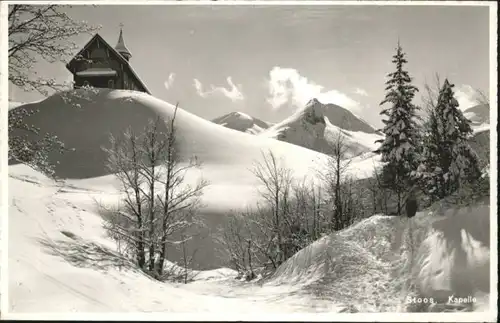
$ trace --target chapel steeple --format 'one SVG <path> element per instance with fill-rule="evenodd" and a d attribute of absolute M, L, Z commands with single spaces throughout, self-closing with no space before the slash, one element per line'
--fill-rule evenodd
<path fill-rule="evenodd" d="M 128 62 L 131 57 L 132 57 L 132 55 L 125 45 L 123 38 L 123 24 L 120 24 L 120 32 L 118 42 L 115 48 Z"/>

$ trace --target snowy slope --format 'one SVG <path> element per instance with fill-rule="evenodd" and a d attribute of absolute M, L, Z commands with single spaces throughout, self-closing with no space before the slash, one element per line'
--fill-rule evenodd
<path fill-rule="evenodd" d="M 293 286 L 262 288 L 243 285 L 231 280 L 232 270 L 222 269 L 198 273 L 198 283 L 186 286 L 181 284 L 161 283 L 150 279 L 131 267 L 127 260 L 117 255 L 115 245 L 105 237 L 100 217 L 92 211 L 91 205 L 81 198 L 80 190 L 51 180 L 22 165 L 11 166 L 9 182 L 9 227 L 8 282 L 9 300 L 7 308 L 9 313 L 2 312 L 4 318 L 16 318 L 15 314 L 28 313 L 38 313 L 36 319 L 40 319 L 41 313 L 49 314 L 83 312 L 89 313 L 136 312 L 199 313 L 213 313 L 227 319 L 236 319 L 257 313 L 274 313 L 336 311 L 335 304 L 301 298 L 292 295 Z M 315 301 L 316 307 L 309 304 Z"/>
<path fill-rule="evenodd" d="M 489 307 L 490 281 L 490 252 L 489 205 L 479 205 L 472 208 L 457 210 L 447 210 L 443 216 L 420 213 L 412 219 L 376 215 L 338 233 L 326 236 L 300 251 L 278 268 L 270 284 L 292 283 L 301 285 L 313 294 L 334 298 L 337 302 L 355 304 L 358 311 L 400 311 L 407 296 L 405 285 L 412 271 L 417 287 L 417 294 L 421 297 L 433 298 L 437 307 L 453 306 L 447 303 L 449 296 L 466 297 L 470 295 L 478 300 L 473 304 L 473 310 L 486 311 Z M 413 250 L 408 235 L 408 228 L 412 228 Z"/>
<path fill-rule="evenodd" d="M 404 297 L 403 288 L 406 266 L 407 243 L 404 239 L 409 224 L 406 219 L 377 215 L 367 219 L 339 233 L 324 237 L 301 251 L 281 266 L 271 280 L 261 283 L 244 283 L 232 279 L 234 272 L 226 268 L 199 272 L 195 282 L 187 285 L 155 282 L 132 268 L 129 263 L 115 252 L 116 246 L 105 237 L 100 217 L 92 211 L 92 206 L 83 196 L 90 193 L 95 197 L 108 194 L 101 191 L 85 191 L 70 185 L 52 181 L 24 166 L 19 165 L 10 167 L 9 184 L 9 253 L 8 286 L 9 292 L 8 313 L 4 312 L 5 318 L 16 318 L 15 314 L 34 313 L 59 314 L 81 312 L 91 313 L 128 312 L 168 312 L 169 318 L 176 313 L 218 314 L 221 319 L 249 319 L 258 315 L 297 313 L 320 313 L 392 311 L 401 310 L 401 301 Z M 488 311 L 489 279 L 489 207 L 480 207 L 455 213 L 447 211 L 441 217 L 420 213 L 411 220 L 414 244 L 413 270 L 417 276 L 419 293 L 429 297 L 443 297 L 444 293 L 470 293 L 477 298 L 473 310 Z"/>
<path fill-rule="evenodd" d="M 39 100 L 28 103 L 26 102 L 9 101 L 8 104 L 8 110 L 14 109 L 24 105 L 37 103 L 41 101 L 42 100 Z"/>
<path fill-rule="evenodd" d="M 58 93 L 39 103 L 24 105 L 26 109 L 39 109 L 39 112 L 32 116 L 28 121 L 44 131 L 49 131 L 60 138 L 68 148 L 73 148 L 75 151 L 53 156 L 54 161 L 59 162 L 56 172 L 58 176 L 65 178 L 91 178 L 107 174 L 105 163 L 106 156 L 100 147 L 109 145 L 109 133 L 120 136 L 129 126 L 135 131 L 141 131 L 150 119 L 161 118 L 166 120 L 173 115 L 174 106 L 151 96 L 140 92 L 102 89 L 97 94 L 89 93 L 86 99 L 81 99 L 83 90 L 76 91 L 79 97 L 70 103 L 62 99 Z M 306 149 L 260 136 L 254 136 L 217 125 L 183 110 L 181 104 L 177 116 L 178 139 L 182 148 L 180 153 L 184 157 L 191 157 L 195 155 L 206 165 L 217 165 L 221 173 L 227 165 L 230 173 L 232 168 L 239 171 L 252 165 L 253 161 L 260 158 L 261 152 L 270 149 L 278 156 L 283 156 L 285 160 L 298 173 L 306 173 L 311 165 L 324 160 L 324 156 Z"/>
<path fill-rule="evenodd" d="M 269 128 L 269 124 L 259 119 L 250 116 L 244 113 L 240 112 L 232 112 L 230 113 L 212 120 L 215 123 L 224 126 L 224 127 L 248 133 L 255 134 L 259 133 L 268 128 Z"/>
<path fill-rule="evenodd" d="M 8 110 L 14 109 L 18 107 L 27 104 L 22 102 L 9 101 L 8 104 Z"/>
<path fill-rule="evenodd" d="M 202 199 L 204 207 L 200 212 L 207 226 L 207 231 L 193 239 L 188 248 L 197 248 L 197 269 L 212 269 L 223 265 L 224 261 L 217 257 L 217 247 L 212 239 L 205 237 L 208 233 L 224 223 L 226 214 L 255 205 L 258 200 L 258 182 L 250 170 L 256 161 L 262 158 L 261 152 L 270 150 L 283 159 L 283 164 L 290 168 L 298 178 L 316 175 L 312 170 L 324 166 L 327 156 L 295 145 L 269 138 L 249 134 L 222 127 L 183 110 L 179 110 L 177 116 L 177 126 L 180 144 L 180 154 L 186 158 L 196 155 L 203 164 L 201 170 L 190 173 L 186 176 L 187 183 L 196 181 L 201 176 L 211 184 L 205 189 Z M 149 95 L 137 92 L 101 90 L 97 95 L 90 96 L 91 101 L 77 101 L 82 107 L 77 108 L 63 101 L 56 95 L 30 107 L 38 108 L 40 112 L 34 115 L 33 124 L 56 135 L 70 148 L 75 148 L 75 151 L 53 156 L 53 161 L 59 161 L 56 170 L 57 175 L 67 179 L 67 183 L 80 189 L 76 195 L 88 205 L 92 206 L 93 200 L 88 191 L 103 192 L 98 196 L 102 203 L 116 204 L 121 199 L 117 192 L 119 187 L 114 175 L 108 175 L 105 166 L 106 156 L 100 148 L 107 145 L 109 131 L 119 136 L 129 125 L 136 131 L 141 131 L 149 118 L 159 117 L 165 119 L 172 117 L 174 106 Z M 356 159 L 350 166 L 350 171 L 359 178 L 367 177 L 378 159 L 374 156 L 363 156 Z M 176 258 L 181 256 L 173 251 L 172 257 Z"/>
<path fill-rule="evenodd" d="M 323 104 L 316 99 L 312 99 L 304 108 L 298 111 L 288 118 L 264 131 L 260 135 L 265 137 L 274 138 L 300 146 L 308 148 L 319 152 L 330 153 L 333 144 L 340 131 L 348 150 L 348 156 L 355 156 L 362 153 L 374 150 L 376 140 L 380 139 L 380 135 L 369 125 L 364 121 L 349 111 L 343 108 L 333 104 Z"/>

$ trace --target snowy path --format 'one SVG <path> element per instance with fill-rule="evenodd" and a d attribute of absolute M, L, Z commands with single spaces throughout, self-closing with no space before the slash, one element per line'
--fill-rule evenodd
<path fill-rule="evenodd" d="M 299 286 L 284 285 L 278 286 L 261 286 L 257 283 L 240 282 L 231 277 L 217 280 L 198 280 L 190 284 L 162 283 L 152 280 L 136 270 L 132 269 L 126 261 L 113 251 L 113 243 L 105 238 L 100 217 L 88 210 L 91 202 L 88 197 L 89 191 L 83 191 L 75 187 L 64 187 L 33 175 L 28 170 L 28 174 L 18 174 L 10 177 L 11 188 L 10 192 L 9 225 L 10 232 L 9 255 L 9 312 L 23 313 L 30 312 L 100 312 L 123 311 L 156 312 L 225 312 L 246 313 L 337 312 L 344 308 L 326 300 L 319 300 L 300 292 Z"/>

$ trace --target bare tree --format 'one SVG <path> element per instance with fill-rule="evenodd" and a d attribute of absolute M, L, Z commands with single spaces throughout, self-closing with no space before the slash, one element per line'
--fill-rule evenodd
<path fill-rule="evenodd" d="M 230 266 L 236 270 L 240 275 L 247 271 L 247 265 L 245 255 L 245 248 L 244 241 L 249 238 L 249 232 L 246 231 L 247 227 L 246 222 L 240 214 L 228 214 L 223 223 L 218 229 L 218 231 L 214 238 L 222 247 L 223 254 L 228 260 Z"/>
<path fill-rule="evenodd" d="M 117 139 L 111 136 L 111 148 L 104 148 L 108 155 L 108 167 L 120 181 L 124 195 L 123 205 L 116 214 L 107 221 L 106 227 L 115 237 L 126 245 L 133 246 L 134 254 L 138 266 L 158 279 L 164 278 L 164 271 L 168 246 L 177 242 L 171 238 L 196 224 L 196 212 L 201 206 L 200 199 L 203 189 L 209 184 L 201 178 L 195 185 L 190 185 L 185 178 L 186 172 L 201 166 L 195 159 L 184 161 L 178 151 L 178 143 L 176 139 L 175 120 L 178 106 L 176 105 L 173 116 L 166 124 L 167 132 L 162 132 L 162 122 L 159 118 L 154 122 L 150 122 L 142 134 L 136 134 L 129 130 L 124 134 L 123 138 Z"/>
<path fill-rule="evenodd" d="M 239 272 L 250 277 L 254 277 L 256 268 L 276 269 L 282 263 L 297 251 L 297 239 L 300 234 L 306 232 L 303 219 L 298 216 L 305 214 L 306 201 L 305 192 L 294 192 L 292 174 L 291 170 L 285 167 L 272 151 L 262 153 L 263 160 L 255 162 L 254 166 L 251 170 L 261 185 L 259 191 L 262 200 L 254 207 L 236 215 L 228 216 L 228 220 L 219 230 L 218 239 L 229 259 L 230 264 Z M 296 202 L 296 197 L 301 198 L 300 205 Z M 296 214 L 300 210 L 301 214 Z"/>
<path fill-rule="evenodd" d="M 57 91 L 67 87 L 67 84 L 62 84 L 53 79 L 33 72 L 34 65 L 40 60 L 44 60 L 50 63 L 64 61 L 71 57 L 77 47 L 72 38 L 81 34 L 90 34 L 96 31 L 101 27 L 92 26 L 83 21 L 77 21 L 70 17 L 67 12 L 71 7 L 67 5 L 30 5 L 16 4 L 9 6 L 8 15 L 9 27 L 8 31 L 9 43 L 8 53 L 9 61 L 9 72 L 8 79 L 14 85 L 27 91 L 36 91 L 46 96 L 51 89 Z"/>
<path fill-rule="evenodd" d="M 182 232 L 181 235 L 181 240 L 180 245 L 181 243 L 182 257 L 183 268 L 182 279 L 184 284 L 187 284 L 189 280 L 190 281 L 194 279 L 196 275 L 190 267 L 191 267 L 197 253 L 198 249 L 195 249 L 190 255 L 187 248 L 187 242 L 193 238 L 191 237 L 186 237 L 184 232 Z"/>
<path fill-rule="evenodd" d="M 185 175 L 190 169 L 202 167 L 196 156 L 183 165 L 179 153 L 175 124 L 174 124 L 178 105 L 176 105 L 174 116 L 170 121 L 167 136 L 166 153 L 164 161 L 165 173 L 164 178 L 157 181 L 163 185 L 163 196 L 157 195 L 159 203 L 161 216 L 160 259 L 159 273 L 161 276 L 164 262 L 166 258 L 168 243 L 168 237 L 176 232 L 183 231 L 194 222 L 193 218 L 196 212 L 201 206 L 200 199 L 203 190 L 209 183 L 202 179 L 193 186 L 186 184 Z"/>
<path fill-rule="evenodd" d="M 387 214 L 391 213 L 391 204 L 394 198 L 391 190 L 386 187 L 382 181 L 381 174 L 380 176 L 381 169 L 377 168 L 373 162 L 373 169 L 372 176 L 368 179 L 368 183 L 367 187 L 370 192 L 371 196 L 372 209 L 374 214 L 378 212 L 382 212 L 383 214 Z"/>
<path fill-rule="evenodd" d="M 290 227 L 290 191 L 292 183 L 292 174 L 291 170 L 281 165 L 277 157 L 271 150 L 266 153 L 262 153 L 263 161 L 261 162 L 257 161 L 254 166 L 252 172 L 264 188 L 259 193 L 267 203 L 272 212 L 273 216 L 272 229 L 275 234 L 276 242 L 276 263 L 280 264 L 287 258 L 283 237 L 286 229 Z"/>
<path fill-rule="evenodd" d="M 441 79 L 440 75 L 436 73 L 432 82 L 433 83 L 426 82 L 424 85 L 424 95 L 422 95 L 423 111 L 427 114 L 427 118 L 434 113 L 438 98 L 441 85 Z"/>
<path fill-rule="evenodd" d="M 293 247 L 298 251 L 319 238 L 324 233 L 329 232 L 330 224 L 330 220 L 325 216 L 327 212 L 323 212 L 326 208 L 322 194 L 322 187 L 313 180 L 308 180 L 305 178 L 301 181 L 297 181 L 292 187 L 293 198 L 292 203 L 293 212 L 291 217 L 292 229 L 292 236 L 294 243 Z"/>
<path fill-rule="evenodd" d="M 50 63 L 64 61 L 73 54 L 76 46 L 72 41 L 73 37 L 83 33 L 90 33 L 96 31 L 99 27 L 91 26 L 84 22 L 75 21 L 65 11 L 71 6 L 49 5 L 30 5 L 17 4 L 8 6 L 8 43 L 8 64 L 9 68 L 8 79 L 11 84 L 26 91 L 35 91 L 46 97 L 51 92 L 58 91 L 68 88 L 68 84 L 60 83 L 44 75 L 40 75 L 34 70 L 36 63 L 42 60 Z M 48 175 L 54 175 L 54 165 L 49 161 L 48 154 L 52 151 L 58 151 L 62 153 L 66 151 L 64 144 L 55 136 L 48 134 L 40 138 L 34 139 L 39 136 L 40 129 L 30 124 L 29 118 L 38 111 L 34 110 L 29 111 L 21 107 L 8 111 L 9 160 L 23 163 Z M 72 99 L 67 96 L 61 96 L 66 100 Z"/>
<path fill-rule="evenodd" d="M 345 138 L 340 127 L 331 142 L 331 153 L 325 170 L 320 173 L 322 179 L 326 188 L 326 193 L 332 204 L 332 210 L 330 222 L 330 230 L 335 231 L 342 229 L 348 221 L 347 217 L 352 215 L 346 213 L 344 209 L 345 203 L 347 201 L 343 201 L 343 188 L 346 177 L 346 172 L 351 163 L 351 160 L 349 154 L 349 148 L 345 141 Z"/>

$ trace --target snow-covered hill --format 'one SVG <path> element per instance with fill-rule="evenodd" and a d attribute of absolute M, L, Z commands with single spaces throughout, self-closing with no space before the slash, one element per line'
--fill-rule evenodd
<path fill-rule="evenodd" d="M 41 129 L 42 133 L 48 131 L 57 136 L 65 143 L 66 147 L 74 150 L 61 155 L 56 153 L 52 157 L 53 161 L 57 161 L 56 174 L 63 178 L 91 178 L 107 174 L 105 153 L 101 150 L 103 146 L 109 146 L 109 134 L 121 135 L 128 127 L 137 132 L 142 131 L 149 120 L 159 118 L 166 120 L 173 116 L 174 106 L 144 93 L 131 91 L 101 89 L 96 93 L 90 92 L 86 93 L 82 90 L 74 91 L 74 96 L 70 93 L 56 94 L 40 102 L 24 105 L 25 109 L 38 109 L 39 111 L 28 119 L 29 123 Z M 261 158 L 261 152 L 270 149 L 283 158 L 297 172 L 306 173 L 311 165 L 325 159 L 322 155 L 297 146 L 267 138 L 244 133 L 223 127 L 185 111 L 181 103 L 176 119 L 181 155 L 186 158 L 195 155 L 206 165 L 218 165 L 221 171 L 229 172 L 233 169 L 241 170 L 250 167 L 254 160 Z"/>
<path fill-rule="evenodd" d="M 323 104 L 316 99 L 311 99 L 304 108 L 298 111 L 288 118 L 272 126 L 260 134 L 261 136 L 273 138 L 324 153 L 331 153 L 331 148 L 339 134 L 343 137 L 343 141 L 348 148 L 348 156 L 354 156 L 374 150 L 376 148 L 375 141 L 382 137 L 371 126 L 348 110 L 334 104 Z"/>
<path fill-rule="evenodd" d="M 212 120 L 215 123 L 228 128 L 252 134 L 257 134 L 268 128 L 269 128 L 270 124 L 259 119 L 252 117 L 247 114 L 240 112 L 232 112 Z"/>
<path fill-rule="evenodd" d="M 103 196 L 104 202 L 114 203 L 119 199 L 117 179 L 106 168 L 106 155 L 100 147 L 109 146 L 109 132 L 120 136 L 129 126 L 136 132 L 142 131 L 148 120 L 159 117 L 166 120 L 173 115 L 174 106 L 144 93 L 118 90 L 101 90 L 96 94 L 90 93 L 85 99 L 64 100 L 57 94 L 39 103 L 23 106 L 27 109 L 32 108 L 40 110 L 28 121 L 43 130 L 58 136 L 70 148 L 76 149 L 61 155 L 54 153 L 51 158 L 57 163 L 56 174 L 76 187 L 94 191 L 104 192 Z M 316 176 L 312 170 L 325 166 L 327 156 L 302 147 L 262 136 L 258 136 L 225 128 L 180 109 L 177 113 L 176 121 L 180 155 L 187 158 L 195 156 L 203 163 L 201 170 L 187 174 L 186 180 L 194 182 L 201 176 L 211 184 L 204 190 L 202 203 L 206 206 L 200 212 L 207 226 L 207 232 L 221 225 L 229 212 L 245 209 L 249 206 L 255 206 L 258 199 L 259 182 L 251 172 L 255 161 L 262 161 L 262 153 L 270 150 L 282 161 L 283 165 L 291 169 L 297 178 Z M 215 242 L 202 235 L 193 238 L 193 244 L 200 247 L 197 253 L 197 265 L 203 269 L 215 268 L 222 265 L 224 261 L 218 258 Z M 369 176 L 377 157 L 371 156 L 357 157 L 350 166 L 350 172 L 360 178 Z M 82 193 L 82 198 L 92 201 L 87 194 Z M 82 90 L 77 90 L 78 97 L 82 97 Z M 173 253 L 173 258 L 180 255 Z"/>

